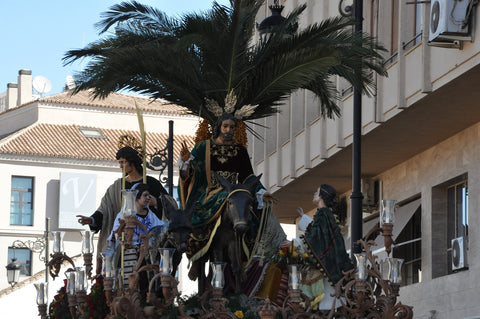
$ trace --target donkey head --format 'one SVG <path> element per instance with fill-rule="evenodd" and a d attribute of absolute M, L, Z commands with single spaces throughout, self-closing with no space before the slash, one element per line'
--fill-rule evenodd
<path fill-rule="evenodd" d="M 181 253 L 185 252 L 187 248 L 187 241 L 192 231 L 192 226 L 191 222 L 192 214 L 194 209 L 194 205 L 190 205 L 186 210 L 182 210 L 177 208 L 173 204 L 168 201 L 164 201 L 165 213 L 166 216 L 169 221 L 169 226 L 167 232 L 167 243 L 164 245 L 169 245 L 177 249 Z"/>
<path fill-rule="evenodd" d="M 247 184 L 232 184 L 221 176 L 215 173 L 216 178 L 223 187 L 229 194 L 226 200 L 226 217 L 232 224 L 235 232 L 240 235 L 245 233 L 248 228 L 248 217 L 254 201 L 253 197 L 255 188 L 261 177 L 261 175 L 258 176 L 253 180 Z"/>

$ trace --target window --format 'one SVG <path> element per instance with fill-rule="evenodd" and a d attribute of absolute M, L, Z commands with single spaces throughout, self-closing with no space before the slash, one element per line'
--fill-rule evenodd
<path fill-rule="evenodd" d="M 406 225 L 395 240 L 398 244 L 395 245 L 393 252 L 393 256 L 404 259 L 403 273 L 402 271 L 403 285 L 408 285 L 421 282 L 421 210 L 421 206 L 418 206 Z"/>
<path fill-rule="evenodd" d="M 26 177 L 12 176 L 11 187 L 11 198 L 10 221 L 10 225 L 24 225 L 31 226 L 33 219 L 33 177 Z"/>
<path fill-rule="evenodd" d="M 460 237 L 464 237 L 464 242 L 468 244 L 468 179 L 467 174 L 464 174 L 432 188 L 432 278 L 447 275 L 452 273 L 452 239 Z"/>
<path fill-rule="evenodd" d="M 103 139 L 107 139 L 106 138 L 101 130 L 94 128 L 79 128 L 79 129 L 83 135 L 87 138 Z"/>
<path fill-rule="evenodd" d="M 16 257 L 16 262 L 19 264 L 20 268 L 20 275 L 27 276 L 31 276 L 31 250 L 26 248 L 8 248 L 8 259 L 6 264 L 10 263 L 14 257 L 15 259 Z"/>
<path fill-rule="evenodd" d="M 423 5 L 418 3 L 411 6 L 407 6 L 407 14 L 408 16 L 406 21 L 408 21 L 407 26 L 408 32 L 406 36 L 408 41 L 403 43 L 403 50 L 407 50 L 413 47 L 422 41 L 422 32 L 423 10 L 422 11 Z M 412 23 L 410 23 L 410 19 L 413 19 Z"/>
<path fill-rule="evenodd" d="M 448 220 L 447 227 L 448 260 L 451 260 L 452 254 L 451 240 L 462 236 L 468 244 L 468 192 L 467 181 L 462 181 L 447 188 L 447 216 Z M 452 263 L 448 263 L 448 273 L 452 273 Z"/>

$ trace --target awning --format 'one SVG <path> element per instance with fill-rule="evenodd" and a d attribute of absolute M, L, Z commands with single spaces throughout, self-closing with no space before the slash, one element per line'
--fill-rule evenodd
<path fill-rule="evenodd" d="M 393 233 L 392 237 L 394 242 L 398 236 L 402 231 L 410 220 L 421 204 L 421 198 L 418 199 L 400 207 L 396 208 L 395 213 L 395 223 L 393 229 Z M 384 245 L 384 237 L 380 234 L 375 240 L 376 246 L 372 247 L 373 253 L 384 251 L 385 246 Z"/>
<path fill-rule="evenodd" d="M 395 209 L 395 223 L 393 229 L 393 240 L 395 241 L 398 236 L 407 224 L 417 210 L 421 204 L 421 197 L 415 200 Z M 363 237 L 379 222 L 379 218 L 375 218 L 368 221 L 363 224 Z M 380 234 L 375 240 L 376 245 L 372 247 L 372 251 L 384 250 L 384 237 Z M 350 249 L 350 238 L 345 240 L 345 245 L 347 250 Z"/>

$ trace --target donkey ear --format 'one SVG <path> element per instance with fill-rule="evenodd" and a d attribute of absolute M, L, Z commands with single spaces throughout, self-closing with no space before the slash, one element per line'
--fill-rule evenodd
<path fill-rule="evenodd" d="M 215 177 L 216 177 L 219 182 L 227 191 L 229 194 L 232 190 L 234 185 L 221 176 L 216 172 L 214 172 Z"/>
<path fill-rule="evenodd" d="M 171 213 L 177 210 L 178 208 L 175 201 L 171 196 L 167 195 L 162 195 L 161 198 L 163 206 L 163 210 L 164 214 L 167 219 L 170 219 L 171 215 Z"/>

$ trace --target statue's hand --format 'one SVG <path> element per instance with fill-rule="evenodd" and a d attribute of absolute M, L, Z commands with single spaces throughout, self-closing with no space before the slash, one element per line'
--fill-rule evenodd
<path fill-rule="evenodd" d="M 304 214 L 303 209 L 301 207 L 297 207 L 296 212 L 301 216 L 305 215 Z"/>
<path fill-rule="evenodd" d="M 82 225 L 88 225 L 92 224 L 92 220 L 91 217 L 84 216 L 80 215 L 76 215 L 77 218 L 78 216 L 78 222 Z"/>
<path fill-rule="evenodd" d="M 181 144 L 180 156 L 183 162 L 186 162 L 190 157 L 190 152 L 187 145 L 185 140 L 183 140 Z"/>

